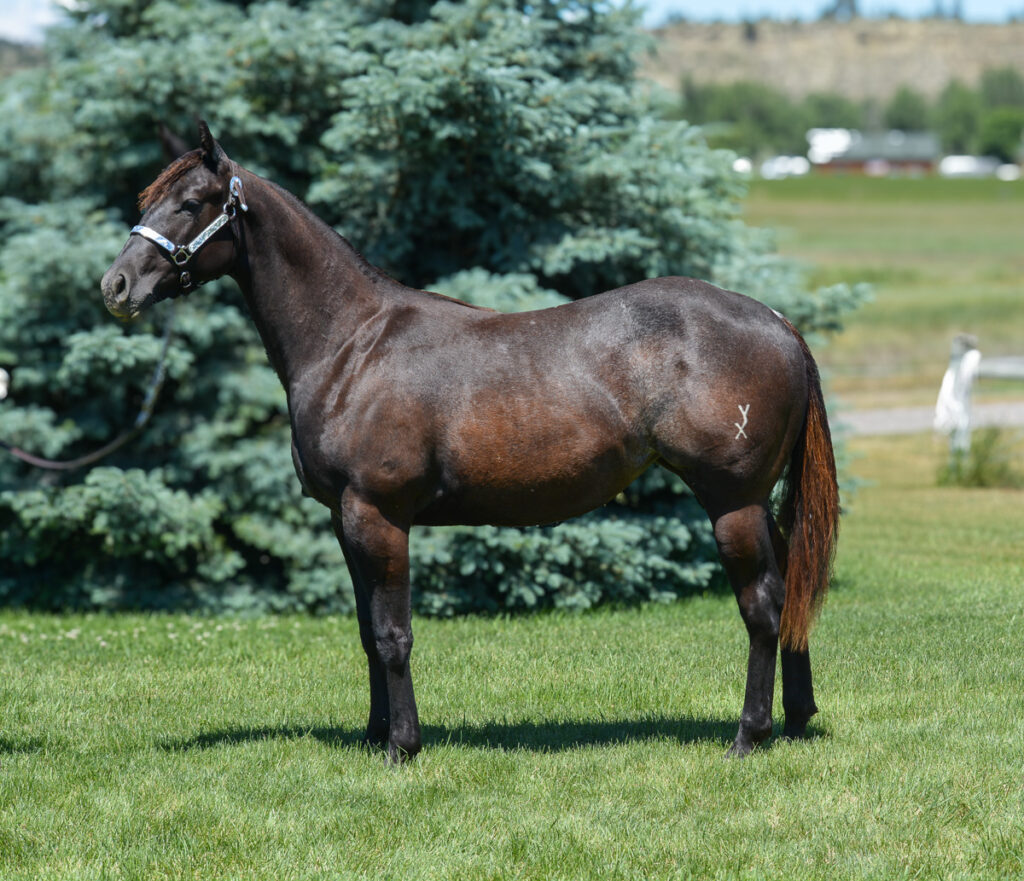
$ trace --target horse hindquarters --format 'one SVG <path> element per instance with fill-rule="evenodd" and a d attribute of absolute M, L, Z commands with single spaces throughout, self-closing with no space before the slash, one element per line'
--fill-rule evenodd
<path fill-rule="evenodd" d="M 750 637 L 746 695 L 740 728 L 730 754 L 743 755 L 771 733 L 776 650 L 781 639 L 785 737 L 803 737 L 808 720 L 816 713 L 808 646 L 809 629 L 828 589 L 838 529 L 839 503 L 834 457 L 817 367 L 802 338 L 790 327 L 802 350 L 807 378 L 807 404 L 802 427 L 790 454 L 785 492 L 777 526 L 765 503 L 722 514 L 714 520 L 716 540 Z"/>
<path fill-rule="evenodd" d="M 700 375 L 704 387 L 688 386 L 683 375 L 684 399 L 700 401 L 703 406 L 686 411 L 668 410 L 656 432 L 660 460 L 687 480 L 709 513 L 720 555 L 750 638 L 746 691 L 740 728 L 730 753 L 741 756 L 771 734 L 775 666 L 781 636 L 783 652 L 783 700 L 787 717 L 786 734 L 800 735 L 815 711 L 806 638 L 815 609 L 825 594 L 835 541 L 838 506 L 834 461 L 816 366 L 805 344 L 793 328 L 776 328 L 773 345 L 748 345 L 756 365 L 742 372 L 713 374 L 714 395 L 703 390 L 710 387 L 706 371 Z M 776 526 L 768 502 L 773 487 L 788 464 L 787 490 Z"/>

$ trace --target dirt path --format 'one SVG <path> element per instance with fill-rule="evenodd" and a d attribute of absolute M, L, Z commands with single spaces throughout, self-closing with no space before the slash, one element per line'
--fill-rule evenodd
<path fill-rule="evenodd" d="M 910 407 L 838 412 L 832 420 L 853 435 L 863 435 L 911 434 L 931 431 L 935 412 L 934 407 Z M 992 426 L 1007 427 L 1024 426 L 1024 401 L 975 404 L 972 408 L 973 426 L 979 428 Z"/>

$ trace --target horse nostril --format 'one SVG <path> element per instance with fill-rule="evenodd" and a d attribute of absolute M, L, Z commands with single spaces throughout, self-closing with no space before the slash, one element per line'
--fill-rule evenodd
<path fill-rule="evenodd" d="M 101 281 L 101 288 L 106 306 L 113 314 L 121 317 L 128 307 L 130 298 L 130 283 L 124 273 L 108 270 Z"/>

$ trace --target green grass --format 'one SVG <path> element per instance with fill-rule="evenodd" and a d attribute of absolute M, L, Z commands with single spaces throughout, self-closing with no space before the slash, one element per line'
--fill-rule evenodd
<path fill-rule="evenodd" d="M 1024 183 L 989 180 L 893 179 L 812 176 L 804 179 L 753 183 L 746 214 L 749 223 L 777 229 L 781 251 L 813 266 L 812 282 L 869 281 L 875 285 L 875 301 L 851 317 L 846 331 L 821 352 L 821 362 L 829 370 L 832 388 L 853 407 L 933 404 L 956 332 L 975 333 L 983 354 L 1024 354 L 1019 329 L 1024 321 L 1024 305 L 1020 281 L 1024 273 L 1024 248 L 1020 247 L 1024 223 Z M 981 383 L 980 396 L 1024 397 L 1024 385 Z"/>
<path fill-rule="evenodd" d="M 415 762 L 397 769 L 356 746 L 366 711 L 365 669 L 354 622 L 346 619 L 203 619 L 0 614 L 0 878 L 52 878 L 1007 878 L 1024 873 L 1024 707 L 1019 524 L 1024 492 L 937 488 L 933 478 L 944 448 L 921 437 L 854 443 L 868 486 L 844 523 L 835 589 L 813 640 L 820 712 L 805 743 L 774 742 L 742 762 L 723 759 L 741 707 L 745 638 L 732 598 L 714 594 L 673 606 L 498 620 L 417 621 L 414 660 L 426 749 Z"/>

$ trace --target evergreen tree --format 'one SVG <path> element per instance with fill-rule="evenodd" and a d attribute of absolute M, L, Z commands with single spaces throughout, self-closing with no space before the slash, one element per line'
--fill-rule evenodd
<path fill-rule="evenodd" d="M 1000 107 L 984 113 L 978 137 L 980 153 L 996 158 L 1005 163 L 1016 163 L 1024 154 L 1024 109 L 1012 107 Z"/>
<path fill-rule="evenodd" d="M 1019 110 L 1024 110 L 1024 76 L 1015 67 L 1003 67 L 986 69 L 982 74 L 979 89 L 982 102 L 986 109 L 1013 108 Z"/>
<path fill-rule="evenodd" d="M 969 153 L 974 149 L 977 138 L 981 109 L 978 95 L 959 80 L 952 80 L 939 96 L 935 113 L 937 127 L 944 149 L 953 153 Z"/>
<path fill-rule="evenodd" d="M 802 154 L 807 150 L 806 132 L 811 126 L 803 109 L 778 90 L 763 83 L 744 81 L 722 84 L 698 85 L 687 79 L 683 84 L 683 114 L 688 120 L 700 124 L 708 124 L 709 135 L 716 144 L 753 157 L 761 157 L 779 153 Z"/>
<path fill-rule="evenodd" d="M 45 455 L 68 458 L 102 444 L 134 418 L 157 360 L 166 306 L 132 326 L 120 326 L 104 312 L 97 283 L 136 220 L 135 195 L 163 165 L 158 129 L 164 123 L 191 137 L 196 114 L 205 117 L 234 159 L 291 189 L 399 280 L 505 309 L 536 308 L 653 275 L 696 275 L 751 293 L 785 312 L 807 332 L 835 328 L 859 295 L 841 287 L 807 293 L 794 267 L 771 254 L 767 235 L 743 227 L 738 215 L 743 182 L 730 171 L 731 156 L 707 149 L 698 130 L 654 118 L 635 87 L 636 10 L 574 0 L 534 3 L 298 0 L 278 2 L 84 0 L 47 36 L 47 64 L 3 80 L 0 108 L 0 364 L 12 373 L 11 397 L 0 406 L 0 438 Z M 347 574 L 322 508 L 302 496 L 291 468 L 286 403 L 233 284 L 216 282 L 180 302 L 163 397 L 145 434 L 90 472 L 54 475 L 0 460 L 0 599 L 43 607 L 189 607 L 339 610 L 350 608 Z M 437 613 L 674 597 L 706 586 L 713 567 L 704 518 L 674 477 L 653 472 L 606 509 L 552 530 L 460 529 L 414 531 L 414 578 L 420 607 Z"/>
<path fill-rule="evenodd" d="M 884 123 L 887 128 L 905 131 L 925 131 L 929 125 L 930 113 L 927 101 L 923 95 L 910 87 L 902 86 L 892 97 L 886 106 L 883 117 Z"/>
<path fill-rule="evenodd" d="M 803 112 L 808 128 L 813 127 L 859 129 L 864 128 L 864 111 L 856 102 L 836 93 L 812 93 L 803 100 Z"/>

